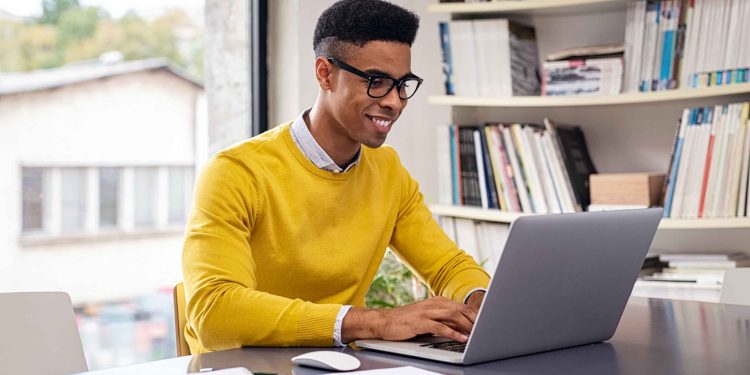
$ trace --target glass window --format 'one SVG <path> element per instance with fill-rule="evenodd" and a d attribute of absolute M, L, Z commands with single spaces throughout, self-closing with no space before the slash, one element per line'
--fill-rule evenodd
<path fill-rule="evenodd" d="M 184 224 L 187 215 L 189 200 L 192 194 L 192 168 L 188 167 L 169 167 L 168 171 L 169 187 L 169 213 L 168 220 L 169 224 Z"/>
<path fill-rule="evenodd" d="M 100 228 L 113 228 L 118 226 L 119 203 L 120 187 L 120 168 L 99 168 L 99 224 Z"/>
<path fill-rule="evenodd" d="M 60 170 L 61 196 L 61 230 L 64 232 L 76 232 L 81 231 L 85 228 L 87 194 L 86 177 L 86 169 L 82 168 L 63 168 Z"/>
<path fill-rule="evenodd" d="M 134 221 L 135 227 L 143 228 L 144 227 L 154 227 L 156 223 L 157 182 L 157 169 L 152 167 L 135 167 L 134 171 Z"/>
<path fill-rule="evenodd" d="M 43 213 L 43 185 L 44 181 L 42 168 L 22 168 L 22 232 L 38 231 L 43 229 L 44 222 Z"/>

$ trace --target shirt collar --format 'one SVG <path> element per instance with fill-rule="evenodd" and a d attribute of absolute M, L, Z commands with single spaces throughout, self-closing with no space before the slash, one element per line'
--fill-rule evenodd
<path fill-rule="evenodd" d="M 344 169 L 338 166 L 322 148 L 310 132 L 306 123 L 304 117 L 311 109 L 307 109 L 298 116 L 292 124 L 290 129 L 293 140 L 303 154 L 318 168 L 336 173 L 346 172 L 359 163 L 361 156 L 361 147 L 358 151 L 353 161 L 348 164 Z"/>

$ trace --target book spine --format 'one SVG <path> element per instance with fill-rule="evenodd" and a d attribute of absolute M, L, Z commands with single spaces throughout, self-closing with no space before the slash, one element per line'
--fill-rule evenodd
<path fill-rule="evenodd" d="M 710 132 L 704 167 L 703 180 L 702 179 L 701 190 L 699 200 L 699 205 L 697 217 L 700 218 L 704 217 L 705 202 L 708 186 L 709 178 L 711 171 L 711 165 L 714 148 L 716 132 L 715 122 L 713 116 L 713 109 L 707 108 L 710 112 L 709 116 L 710 118 Z"/>
<path fill-rule="evenodd" d="M 672 165 L 669 174 L 664 201 L 664 217 L 671 217 L 671 211 L 674 198 L 674 189 L 677 179 L 677 172 L 679 168 L 687 122 L 689 121 L 690 111 L 688 108 L 683 111 L 682 119 L 679 124 L 674 149 L 672 156 Z"/>
<path fill-rule="evenodd" d="M 515 180 L 515 174 L 508 155 L 508 150 L 501 132 L 501 125 L 493 128 L 493 135 L 497 138 L 499 150 L 498 148 L 501 161 L 505 174 L 505 182 L 507 187 L 509 200 L 513 212 L 523 212 Z"/>
<path fill-rule="evenodd" d="M 457 128 L 454 124 L 449 127 L 450 135 L 451 170 L 452 192 L 452 201 L 453 205 L 461 205 L 462 202 L 461 195 L 460 160 L 457 130 Z"/>
<path fill-rule="evenodd" d="M 455 92 L 453 82 L 453 71 L 450 40 L 450 24 L 447 22 L 440 22 L 439 24 L 441 47 L 443 63 L 442 67 L 445 80 L 444 82 L 446 95 L 455 95 Z"/>
<path fill-rule="evenodd" d="M 498 209 L 506 211 L 510 211 L 509 206 L 509 199 L 507 195 L 507 188 L 505 185 L 504 169 L 501 163 L 498 149 L 497 140 L 493 135 L 493 130 L 497 125 L 486 125 L 484 128 L 484 136 L 486 143 L 489 163 L 496 191 L 498 202 Z"/>
<path fill-rule="evenodd" d="M 477 130 L 473 130 L 473 136 L 475 156 L 477 167 L 477 174 L 479 189 L 479 195 L 481 206 L 482 208 L 486 209 L 490 208 L 489 195 L 486 178 L 486 170 L 484 160 L 481 136 L 481 131 Z"/>

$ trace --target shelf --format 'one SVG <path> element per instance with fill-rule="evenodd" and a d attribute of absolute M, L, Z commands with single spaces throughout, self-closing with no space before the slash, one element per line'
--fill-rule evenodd
<path fill-rule="evenodd" d="M 472 219 L 486 221 L 505 223 L 510 223 L 519 217 L 524 216 L 522 213 L 513 213 L 496 210 L 490 210 L 472 207 L 461 207 L 445 205 L 430 205 L 429 207 L 433 214 L 437 215 Z"/>
<path fill-rule="evenodd" d="M 599 12 L 625 9 L 628 0 L 534 0 L 516 1 L 512 0 L 510 1 L 498 1 L 478 3 L 448 3 L 432 4 L 428 6 L 428 11 L 434 13 L 469 14 L 489 14 L 493 13 L 498 14 L 530 14 L 579 13 Z"/>
<path fill-rule="evenodd" d="M 437 96 L 430 96 L 428 100 L 430 104 L 443 105 L 477 107 L 560 107 L 583 106 L 595 106 L 650 103 L 697 99 L 731 95 L 750 94 L 750 83 L 693 89 L 686 89 L 641 93 L 633 93 L 603 96 L 526 96 L 504 97 L 476 97 L 441 95 Z"/>
<path fill-rule="evenodd" d="M 446 216 L 504 223 L 511 223 L 517 218 L 523 216 L 528 216 L 528 214 L 514 213 L 505 212 L 497 210 L 489 210 L 472 207 L 460 207 L 444 205 L 430 205 L 430 209 L 435 215 Z M 662 219 L 658 229 L 750 229 L 750 218 L 728 218 L 726 219 Z"/>

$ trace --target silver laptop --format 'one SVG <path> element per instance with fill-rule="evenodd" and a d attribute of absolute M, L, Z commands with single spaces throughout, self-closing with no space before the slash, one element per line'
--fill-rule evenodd
<path fill-rule="evenodd" d="M 613 336 L 662 216 L 662 208 L 601 212 L 529 216 L 521 217 L 512 223 L 505 246 L 468 341 L 465 345 L 452 342 L 445 338 L 433 336 L 404 341 L 358 340 L 355 345 L 364 348 L 466 365 L 603 341 Z"/>

